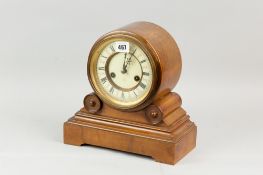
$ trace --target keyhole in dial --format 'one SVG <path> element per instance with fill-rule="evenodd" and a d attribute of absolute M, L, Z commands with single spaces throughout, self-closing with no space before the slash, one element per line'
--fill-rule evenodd
<path fill-rule="evenodd" d="M 134 78 L 135 81 L 139 81 L 140 79 L 140 78 L 137 74 Z"/>
<path fill-rule="evenodd" d="M 113 78 L 117 77 L 115 76 L 117 75 L 113 72 L 109 74 L 111 75 L 110 76 Z"/>

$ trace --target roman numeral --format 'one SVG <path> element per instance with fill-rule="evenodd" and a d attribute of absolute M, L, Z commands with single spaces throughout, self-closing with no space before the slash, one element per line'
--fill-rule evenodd
<path fill-rule="evenodd" d="M 147 61 L 145 60 L 140 61 L 141 64 Z"/>
<path fill-rule="evenodd" d="M 111 44 L 110 49 L 113 51 L 111 52 L 115 52 L 115 50 L 113 46 Z"/>
<path fill-rule="evenodd" d="M 139 84 L 144 90 L 146 87 L 146 85 L 141 82 Z"/>
<path fill-rule="evenodd" d="M 105 67 L 100 67 L 97 69 L 101 70 L 105 70 Z"/>
<path fill-rule="evenodd" d="M 135 91 L 132 92 L 135 94 L 136 98 L 137 96 L 137 95 Z"/>
<path fill-rule="evenodd" d="M 149 76 L 149 74 L 150 73 L 146 72 L 141 73 L 146 76 Z"/>
<path fill-rule="evenodd" d="M 131 55 L 134 56 L 134 55 L 137 50 L 137 49 L 136 47 Z"/>
<path fill-rule="evenodd" d="M 122 99 L 124 99 L 125 98 L 123 90 L 121 95 Z"/>
<path fill-rule="evenodd" d="M 105 58 L 109 58 L 103 55 L 101 55 L 101 57 Z"/>
<path fill-rule="evenodd" d="M 110 93 L 112 93 L 113 95 L 114 90 L 113 86 L 112 88 L 111 86 Z"/>
<path fill-rule="evenodd" d="M 103 84 L 107 81 L 107 77 L 105 77 L 101 79 L 101 81 Z"/>

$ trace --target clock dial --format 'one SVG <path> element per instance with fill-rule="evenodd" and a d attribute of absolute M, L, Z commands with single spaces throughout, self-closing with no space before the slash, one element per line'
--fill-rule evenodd
<path fill-rule="evenodd" d="M 94 71 L 99 90 L 102 94 L 106 94 L 107 100 L 112 103 L 117 104 L 123 107 L 130 107 L 142 102 L 150 91 L 152 86 L 153 80 L 153 72 L 151 62 L 149 58 L 146 54 L 141 47 L 134 43 L 129 41 L 114 41 L 106 44 L 100 51 L 97 57 L 96 62 L 94 66 L 96 67 Z M 119 49 L 121 48 L 119 44 L 120 42 L 124 43 L 125 48 Z"/>

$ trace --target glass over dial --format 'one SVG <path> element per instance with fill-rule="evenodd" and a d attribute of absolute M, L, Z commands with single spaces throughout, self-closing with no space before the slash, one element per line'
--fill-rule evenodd
<path fill-rule="evenodd" d="M 113 105 L 128 108 L 136 105 L 142 102 L 146 98 L 150 91 L 152 86 L 153 78 L 153 72 L 151 63 L 149 58 L 143 50 L 143 49 L 136 44 L 132 42 L 124 41 L 114 41 L 106 44 L 100 51 L 96 60 L 95 67 L 96 65 L 95 72 L 99 90 L 107 100 L 109 102 Z"/>

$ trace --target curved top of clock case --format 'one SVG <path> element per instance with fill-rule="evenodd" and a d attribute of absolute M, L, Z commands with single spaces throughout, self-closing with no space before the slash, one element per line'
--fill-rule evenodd
<path fill-rule="evenodd" d="M 181 72 L 182 64 L 180 52 L 178 47 L 175 41 L 171 35 L 167 31 L 161 27 L 155 24 L 147 22 L 135 22 L 118 29 L 108 33 L 99 38 L 91 50 L 89 59 L 96 45 L 97 45 L 106 38 L 115 35 L 123 35 L 130 36 L 137 39 L 147 50 L 151 55 L 155 63 L 156 71 L 156 77 L 153 89 L 149 95 L 144 101 L 143 103 L 137 106 L 130 109 L 124 109 L 131 111 L 137 111 L 144 108 L 150 104 L 155 100 L 162 97 L 173 89 L 177 83 L 179 79 Z M 90 76 L 88 70 L 88 76 L 91 84 L 94 89 Z M 105 102 L 109 105 L 112 106 L 112 105 Z"/>

